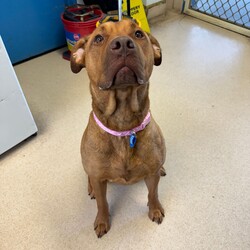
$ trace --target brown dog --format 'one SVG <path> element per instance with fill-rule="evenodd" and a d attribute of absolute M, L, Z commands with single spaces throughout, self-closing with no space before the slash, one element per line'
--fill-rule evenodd
<path fill-rule="evenodd" d="M 90 89 L 92 97 L 92 106 L 93 110 L 90 115 L 88 124 L 82 139 L 81 149 L 82 161 L 89 180 L 89 193 L 92 198 L 96 198 L 98 212 L 94 224 L 94 228 L 98 237 L 102 237 L 110 228 L 108 203 L 106 198 L 107 182 L 113 182 L 125 184 L 131 184 L 144 179 L 148 189 L 149 218 L 159 224 L 163 221 L 164 211 L 158 199 L 158 184 L 161 174 L 164 175 L 165 147 L 165 142 L 159 127 L 149 113 L 149 80 L 154 65 L 161 65 L 161 52 L 159 44 L 154 37 L 145 33 L 135 22 L 128 20 L 124 20 L 120 22 L 108 22 L 101 25 L 88 37 L 80 39 L 74 47 L 71 58 L 71 68 L 74 73 L 78 73 L 85 66 L 90 79 Z"/>

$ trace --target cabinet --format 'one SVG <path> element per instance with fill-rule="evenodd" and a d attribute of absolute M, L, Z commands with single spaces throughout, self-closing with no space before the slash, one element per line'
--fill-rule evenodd
<path fill-rule="evenodd" d="M 0 35 L 0 155 L 17 144 L 29 137 L 37 132 L 37 128 L 19 83 L 9 58 L 2 40 Z"/>

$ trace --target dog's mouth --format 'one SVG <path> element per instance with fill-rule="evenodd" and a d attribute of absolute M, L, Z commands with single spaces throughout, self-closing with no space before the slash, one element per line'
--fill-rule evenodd
<path fill-rule="evenodd" d="M 136 74 L 133 69 L 132 69 L 127 66 L 125 66 L 118 70 L 114 77 L 113 81 L 112 88 L 124 88 L 132 85 L 143 84 L 144 82 L 142 79 L 138 78 Z"/>
<path fill-rule="evenodd" d="M 123 89 L 132 86 L 147 84 L 149 82 L 145 78 L 142 65 L 135 65 L 129 66 L 125 64 L 117 64 L 115 69 L 109 69 L 109 74 L 105 77 L 107 80 L 99 84 L 99 88 L 102 90 L 113 89 Z"/>

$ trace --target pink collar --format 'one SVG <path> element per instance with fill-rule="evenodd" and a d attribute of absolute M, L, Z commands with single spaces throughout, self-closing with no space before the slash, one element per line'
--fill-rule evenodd
<path fill-rule="evenodd" d="M 97 117 L 93 111 L 93 115 L 96 122 L 100 128 L 101 128 L 108 133 L 115 136 L 120 137 L 130 136 L 135 133 L 141 131 L 149 124 L 151 119 L 150 112 L 148 112 L 145 118 L 142 123 L 138 126 L 130 130 L 124 131 L 118 131 L 112 130 L 108 128 L 104 125 L 101 122 Z"/>

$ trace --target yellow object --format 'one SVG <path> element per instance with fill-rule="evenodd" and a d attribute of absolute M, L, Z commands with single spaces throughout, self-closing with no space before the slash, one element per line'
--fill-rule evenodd
<path fill-rule="evenodd" d="M 137 20 L 141 25 L 140 25 L 143 30 L 149 33 L 150 33 L 150 30 L 146 15 L 142 1 L 143 0 L 130 0 L 130 14 L 132 18 Z M 122 9 L 124 14 L 124 11 L 126 14 L 127 10 L 127 0 L 123 0 Z"/>
<path fill-rule="evenodd" d="M 119 20 L 119 16 L 117 15 L 105 15 L 104 17 L 99 20 L 96 24 L 96 26 L 97 28 L 100 24 L 111 21 L 114 22 L 118 22 Z M 133 17 L 124 16 L 123 14 L 122 18 L 123 20 L 125 19 L 129 19 L 135 21 L 139 26 L 140 28 L 141 26 L 141 22 L 138 20 L 131 18 Z"/>
<path fill-rule="evenodd" d="M 112 21 L 116 22 L 119 21 L 118 15 L 105 15 L 104 17 L 99 20 L 96 24 L 96 28 L 97 27 L 101 24 L 107 22 Z"/>

